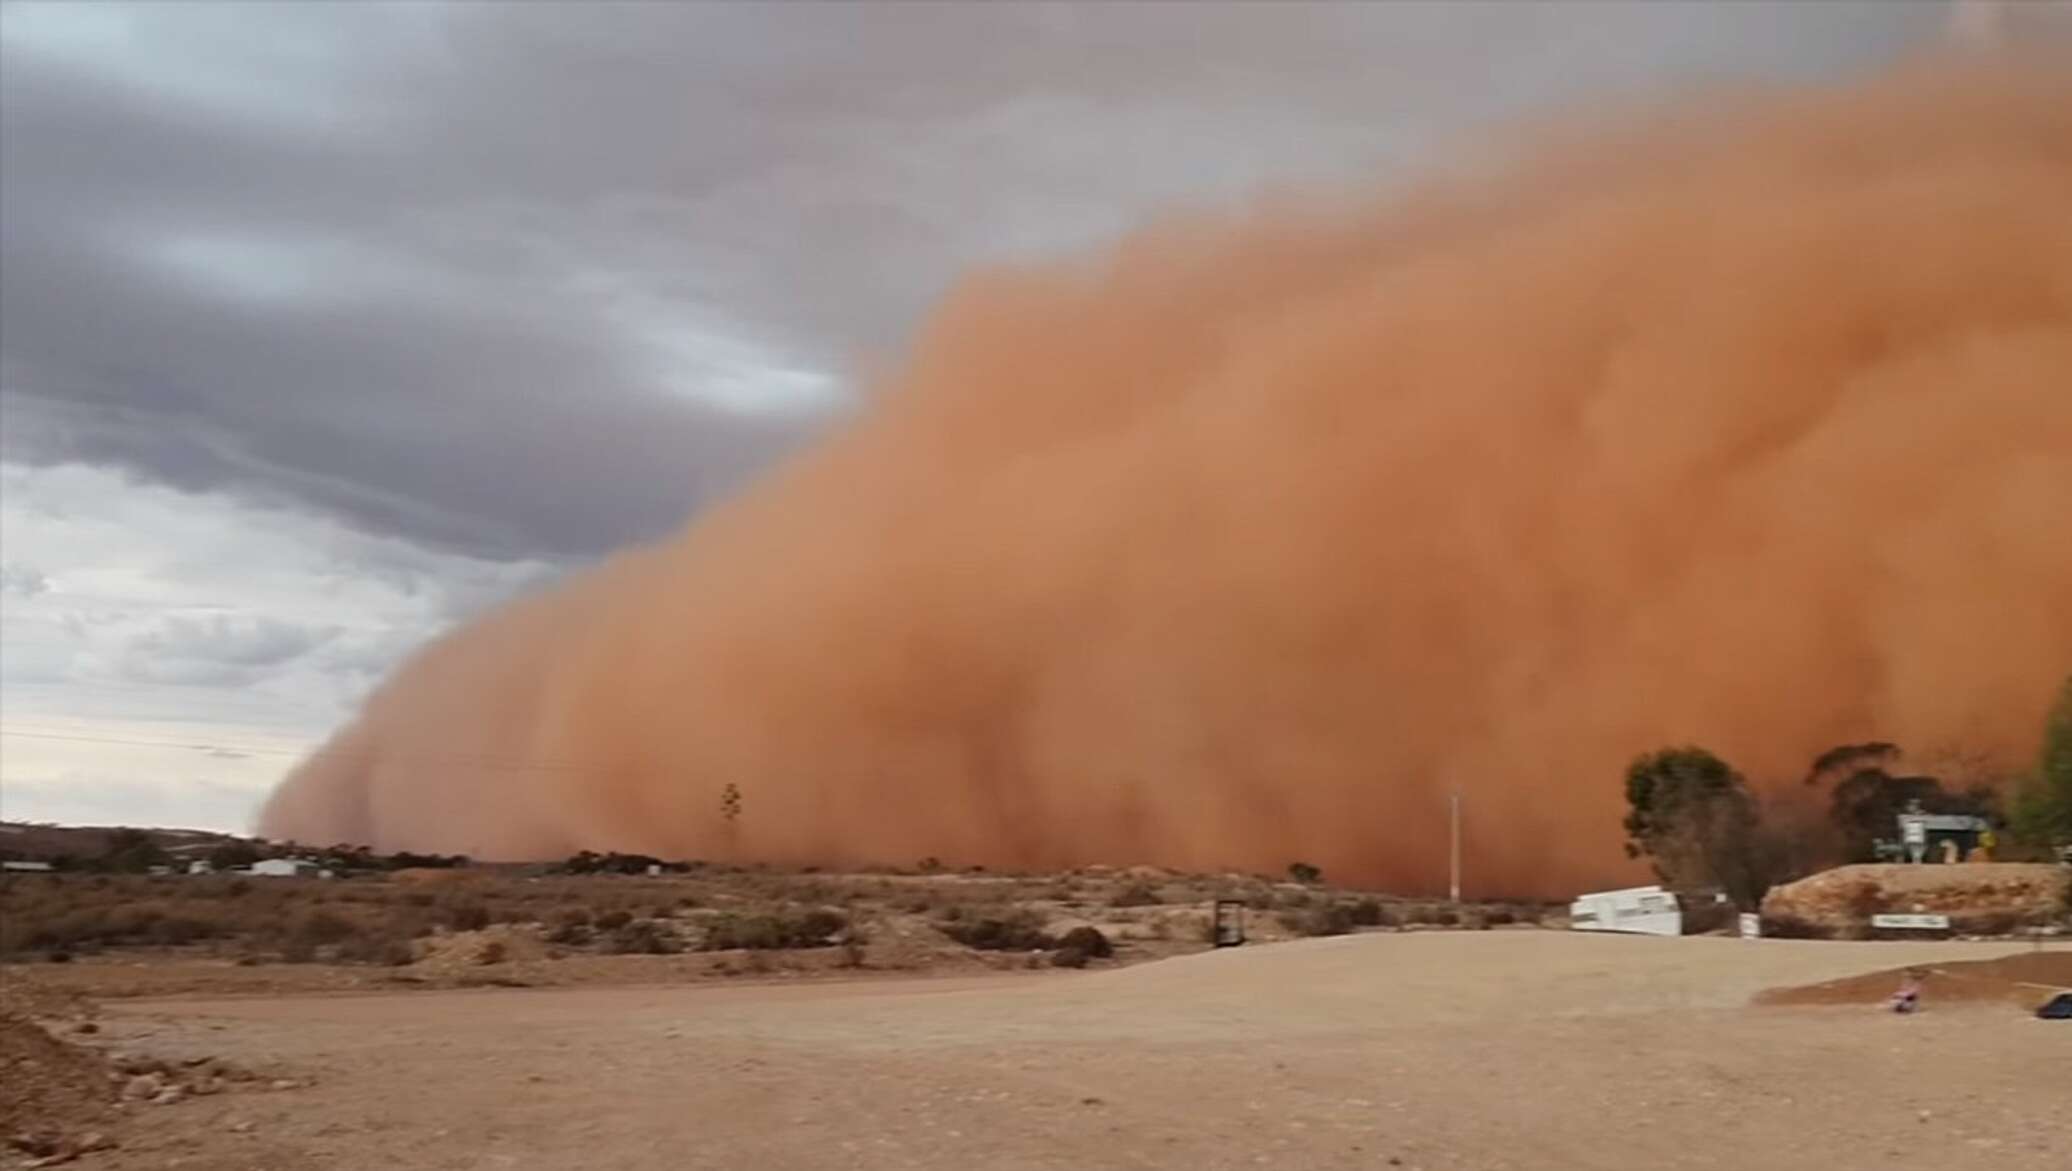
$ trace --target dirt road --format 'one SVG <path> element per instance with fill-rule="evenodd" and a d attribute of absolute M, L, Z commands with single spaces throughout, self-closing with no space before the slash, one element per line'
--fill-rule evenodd
<path fill-rule="evenodd" d="M 314 1083 L 297 1090 L 233 1094 L 158 1109 L 104 1165 L 117 1168 L 484 1169 L 884 1168 L 951 1169 L 1118 1168 L 1741 1169 L 2060 1168 L 2072 1165 L 2072 1029 L 2002 1008 L 1950 1007 L 1903 1019 L 1858 1009 L 1752 1008 L 1756 990 L 1916 962 L 2002 955 L 2008 946 L 1616 938 L 1522 931 L 1367 935 L 1209 953 L 1122 970 L 951 981 L 647 990 L 519 990 L 132 1004 L 115 1007 L 108 1028 L 122 1044 L 168 1054 L 215 1055 Z"/>

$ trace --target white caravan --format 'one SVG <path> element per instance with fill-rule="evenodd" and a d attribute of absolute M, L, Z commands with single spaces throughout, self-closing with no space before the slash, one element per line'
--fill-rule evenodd
<path fill-rule="evenodd" d="M 1682 935 L 1682 915 L 1677 896 L 1659 886 L 1647 886 L 1585 894 L 1572 901 L 1570 912 L 1571 928 L 1575 930 L 1632 933 L 1668 936 Z"/>

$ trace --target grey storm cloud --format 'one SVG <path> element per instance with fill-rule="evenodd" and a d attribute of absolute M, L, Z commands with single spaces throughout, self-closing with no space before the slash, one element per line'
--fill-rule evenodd
<path fill-rule="evenodd" d="M 120 655 L 121 674 L 137 682 L 220 686 L 248 683 L 263 678 L 331 641 L 339 633 L 337 629 L 266 618 L 242 619 L 221 615 L 198 618 L 172 614 L 156 621 L 150 628 L 127 639 Z"/>
<path fill-rule="evenodd" d="M 0 594 L 12 594 L 22 598 L 30 598 L 49 590 L 49 583 L 46 575 L 32 566 L 14 563 L 0 564 Z"/>
<path fill-rule="evenodd" d="M 961 267 L 1097 241 L 1166 203 L 1215 204 L 1275 182 L 1345 181 L 1411 157 L 1449 128 L 1526 109 L 1559 92 L 1642 88 L 1692 73 L 1796 75 L 1887 54 L 1938 18 L 1921 7 L 1877 4 L 817 5 L 562 4 L 138 6 L 10 4 L 0 42 L 0 389 L 6 458 L 29 464 L 92 461 L 190 490 L 221 490 L 336 515 L 368 530 L 487 558 L 577 559 L 662 531 L 763 467 L 853 401 L 852 370 L 895 353 L 900 335 Z M 255 667 L 222 654 L 252 632 L 196 631 L 220 672 Z"/>

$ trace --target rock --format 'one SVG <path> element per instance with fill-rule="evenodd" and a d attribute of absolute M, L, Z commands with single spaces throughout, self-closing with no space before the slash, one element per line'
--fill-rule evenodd
<path fill-rule="evenodd" d="M 140 1073 L 131 1077 L 124 1087 L 122 1095 L 125 1099 L 140 1100 L 153 1098 L 165 1087 L 162 1079 L 157 1073 Z"/>
<path fill-rule="evenodd" d="M 254 1124 L 248 1120 L 234 1120 L 228 1124 L 227 1128 L 230 1132 L 242 1134 L 251 1133 L 254 1129 Z"/>
<path fill-rule="evenodd" d="M 90 1021 L 81 1021 L 74 1026 L 73 1031 L 78 1034 L 85 1035 L 97 1034 L 100 1030 L 97 1023 Z"/>
<path fill-rule="evenodd" d="M 180 1085 L 166 1085 L 152 1100 L 154 1104 L 163 1106 L 175 1104 L 180 1101 L 186 1096 L 186 1092 Z"/>
<path fill-rule="evenodd" d="M 47 1156 L 56 1152 L 61 1146 L 61 1140 L 53 1133 L 24 1131 L 10 1136 L 7 1144 L 14 1149 L 31 1156 Z"/>
<path fill-rule="evenodd" d="M 1764 918 L 1805 934 L 1860 937 L 1870 934 L 1869 919 L 1872 914 L 1902 910 L 1947 915 L 1953 932 L 2001 935 L 2025 923 L 2047 922 L 2057 915 L 2064 883 L 2061 869 L 2049 863 L 1993 863 L 1932 865 L 1857 864 L 1838 867 L 1771 889 L 1760 908 Z"/>
<path fill-rule="evenodd" d="M 98 1131 L 90 1131 L 81 1136 L 76 1145 L 78 1152 L 85 1153 L 113 1149 L 117 1144 L 112 1138 Z"/>
<path fill-rule="evenodd" d="M 269 1088 L 275 1091 L 288 1091 L 300 1088 L 298 1082 L 288 1079 L 279 1079 L 271 1082 Z"/>
<path fill-rule="evenodd" d="M 204 1076 L 190 1086 L 190 1092 L 198 1096 L 208 1096 L 221 1092 L 223 1085 L 221 1079 L 211 1076 Z"/>

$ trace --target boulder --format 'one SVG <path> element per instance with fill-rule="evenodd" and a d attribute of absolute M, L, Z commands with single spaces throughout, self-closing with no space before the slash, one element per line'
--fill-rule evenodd
<path fill-rule="evenodd" d="M 1947 864 L 1863 864 L 1838 867 L 1770 890 L 1761 907 L 1765 934 L 1852 938 L 1868 937 L 1872 915 L 1892 913 L 1947 915 L 1954 934 L 1998 935 L 2062 922 L 2067 912 L 2068 886 L 2072 886 L 2072 871 L 2048 864 L 1982 863 Z"/>

